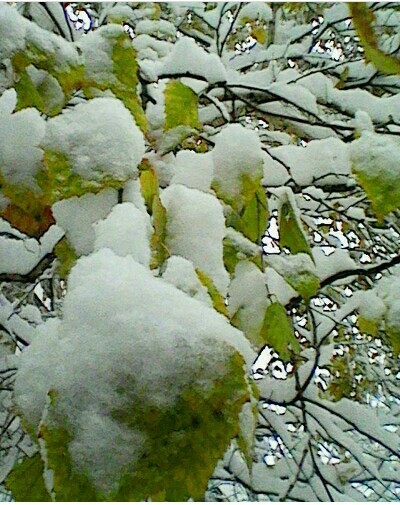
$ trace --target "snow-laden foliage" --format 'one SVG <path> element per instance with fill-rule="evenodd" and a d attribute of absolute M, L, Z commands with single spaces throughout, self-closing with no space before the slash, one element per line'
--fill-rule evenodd
<path fill-rule="evenodd" d="M 183 2 L 171 3 L 34 3 L 0 4 L 0 494 L 21 501 L 180 501 L 184 500 L 255 501 L 398 501 L 400 464 L 398 360 L 400 351 L 400 213 L 400 107 L 399 46 L 400 13 L 396 4 Z"/>

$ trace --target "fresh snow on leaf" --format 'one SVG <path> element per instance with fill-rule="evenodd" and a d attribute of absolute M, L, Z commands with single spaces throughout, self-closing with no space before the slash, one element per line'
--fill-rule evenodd
<path fill-rule="evenodd" d="M 117 202 L 117 195 L 115 190 L 108 189 L 96 194 L 88 193 L 80 197 L 73 197 L 69 199 L 59 201 L 53 205 L 52 210 L 57 223 L 65 232 L 68 240 L 78 255 L 91 253 L 94 248 L 96 236 L 95 231 L 92 225 L 97 221 L 105 218 Z"/>
<path fill-rule="evenodd" d="M 106 178 L 124 181 L 137 175 L 137 167 L 143 157 L 145 150 L 143 135 L 135 123 L 129 112 L 119 100 L 112 98 L 96 98 L 85 103 L 77 105 L 72 109 L 66 110 L 60 115 L 48 121 L 46 135 L 43 145 L 50 150 L 61 153 L 67 157 L 74 172 L 86 179 L 100 182 Z"/>
<path fill-rule="evenodd" d="M 242 353 L 249 365 L 254 356 L 247 341 L 239 331 L 231 327 L 223 317 L 164 281 L 153 277 L 149 270 L 135 262 L 131 256 L 119 257 L 108 249 L 101 249 L 97 253 L 79 260 L 69 276 L 69 290 L 65 301 L 62 321 L 52 321 L 41 327 L 33 345 L 24 353 L 16 383 L 17 403 L 28 424 L 37 425 L 46 401 L 46 392 L 54 390 L 53 420 L 49 422 L 68 431 L 72 440 L 67 447 L 70 457 L 81 471 L 85 470 L 97 489 L 107 493 L 113 491 L 126 471 L 142 458 L 146 462 L 144 452 L 149 440 L 144 425 L 134 423 L 149 408 L 161 413 L 179 401 L 183 392 L 189 388 L 201 387 L 205 395 L 227 372 L 227 362 L 238 352 Z M 32 374 L 39 376 L 41 387 L 32 383 Z M 49 429 L 54 425 L 44 423 Z"/>
<path fill-rule="evenodd" d="M 158 75 L 176 75 L 176 76 L 188 74 L 201 77 L 210 83 L 223 82 L 227 80 L 226 72 L 225 68 L 217 55 L 208 53 L 195 43 L 193 39 L 186 37 L 181 37 L 174 45 L 169 55 L 163 61 Z"/>
<path fill-rule="evenodd" d="M 0 117 L 0 136 L 1 140 L 0 149 L 0 174 L 8 184 L 16 185 L 20 184 L 29 188 L 37 191 L 38 187 L 35 181 L 35 176 L 39 168 L 43 153 L 40 144 L 45 134 L 46 123 L 37 110 L 33 108 L 23 110 L 18 112 L 12 113 L 16 105 L 16 94 L 14 88 L 4 92 L 0 99 L 0 109 L 2 113 Z"/>
<path fill-rule="evenodd" d="M 149 267 L 150 259 L 150 238 L 153 231 L 151 226 L 146 221 L 142 212 L 132 203 L 127 202 L 115 206 L 106 218 L 94 224 L 94 230 L 96 235 L 95 246 L 96 251 L 106 247 L 112 250 L 117 254 L 121 256 L 125 256 L 130 255 L 139 263 Z"/>
<path fill-rule="evenodd" d="M 364 131 L 359 139 L 355 140 L 350 147 L 350 153 L 353 169 L 360 184 L 364 189 L 371 201 L 372 206 L 379 218 L 400 207 L 400 179 L 399 175 L 400 153 L 400 142 L 396 137 L 384 136 L 366 131 Z"/>
<path fill-rule="evenodd" d="M 189 260 L 198 268 L 210 276 L 221 294 L 225 294 L 228 286 L 229 277 L 224 267 L 222 242 L 225 235 L 225 223 L 222 206 L 215 196 L 201 192 L 195 189 L 191 189 L 179 184 L 173 184 L 161 193 L 161 200 L 167 211 L 167 239 L 166 244 L 171 254 L 179 255 Z"/>

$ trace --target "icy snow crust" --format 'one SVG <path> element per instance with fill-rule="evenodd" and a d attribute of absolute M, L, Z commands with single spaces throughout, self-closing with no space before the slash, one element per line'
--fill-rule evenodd
<path fill-rule="evenodd" d="M 226 372 L 225 364 L 237 349 L 250 365 L 254 354 L 242 333 L 231 326 L 223 316 L 159 278 L 155 278 L 149 270 L 135 261 L 131 256 L 121 257 L 109 249 L 104 248 L 89 256 L 80 258 L 71 273 L 61 320 L 51 320 L 39 327 L 32 343 L 22 356 L 15 387 L 16 402 L 30 424 L 38 426 L 44 408 L 48 391 L 53 390 L 57 393 L 56 410 L 77 435 L 69 446 L 70 455 L 79 468 L 87 468 L 98 489 L 110 490 L 128 466 L 142 455 L 146 442 L 144 434 L 136 430 L 132 431 L 113 417 L 113 412 L 130 408 L 165 407 L 173 405 L 184 388 L 198 384 L 205 391 Z"/>
<path fill-rule="evenodd" d="M 85 103 L 79 104 L 71 109 L 64 110 L 62 114 L 48 121 L 44 145 L 47 149 L 64 154 L 71 162 L 72 170 L 84 178 L 89 180 L 101 182 L 107 176 L 114 179 L 121 180 L 136 176 L 138 166 L 145 152 L 144 138 L 142 133 L 134 121 L 131 115 L 119 99 L 108 98 L 95 98 Z"/>

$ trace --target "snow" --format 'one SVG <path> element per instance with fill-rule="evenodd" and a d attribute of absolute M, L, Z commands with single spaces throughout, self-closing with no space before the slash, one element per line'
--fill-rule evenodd
<path fill-rule="evenodd" d="M 359 304 L 358 308 L 360 316 L 361 316 L 368 320 L 374 321 L 378 321 L 382 319 L 387 309 L 386 305 L 383 301 L 377 294 L 376 290 L 369 290 L 367 291 L 357 291 L 353 296 L 357 299 Z"/>
<path fill-rule="evenodd" d="M 318 102 L 335 105 L 340 109 L 354 116 L 358 111 L 362 111 L 366 112 L 374 123 L 381 124 L 390 121 L 392 117 L 397 122 L 400 117 L 399 109 L 400 101 L 400 93 L 389 97 L 385 96 L 379 97 L 374 95 L 363 89 L 356 89 L 342 90 L 335 88 L 334 83 L 331 79 L 322 73 L 314 73 L 301 78 L 297 83 L 306 88 L 318 98 Z M 356 77 L 359 78 L 359 72 Z"/>
<path fill-rule="evenodd" d="M 45 134 L 46 123 L 37 110 L 32 108 L 28 108 L 15 113 L 12 113 L 15 108 L 17 99 L 15 89 L 11 89 L 4 92 L 0 99 L 0 136 L 1 140 L 0 147 L 0 159 L 1 173 L 7 183 L 15 185 L 23 185 L 33 190 L 39 190 L 35 180 L 35 176 L 40 166 L 43 152 L 39 145 Z"/>
<path fill-rule="evenodd" d="M 7 274 L 17 274 L 24 275 L 30 272 L 40 261 L 45 255 L 51 252 L 56 244 L 63 237 L 63 230 L 58 226 L 51 226 L 47 232 L 38 240 L 21 235 L 11 228 L 11 233 L 16 236 L 16 239 L 11 239 L 5 236 L 0 236 L 0 273 Z"/>
<path fill-rule="evenodd" d="M 80 62 L 77 50 L 74 46 L 64 39 L 40 27 L 19 14 L 17 9 L 2 3 L 0 6 L 0 59 L 3 60 L 11 57 L 19 51 L 24 51 L 28 46 L 47 54 L 53 58 L 55 66 L 60 70 L 68 71 L 71 66 L 77 66 Z"/>
<path fill-rule="evenodd" d="M 175 172 L 171 180 L 171 184 L 181 184 L 191 188 L 206 192 L 209 192 L 213 177 L 214 169 L 213 159 L 211 153 L 197 153 L 193 151 L 183 150 L 176 153 Z"/>
<path fill-rule="evenodd" d="M 206 287 L 202 285 L 195 271 L 193 264 L 188 260 L 180 256 L 171 256 L 166 263 L 165 270 L 162 276 L 163 279 L 173 285 L 178 289 L 209 307 L 213 306 Z"/>
<path fill-rule="evenodd" d="M 145 150 L 143 134 L 135 123 L 130 113 L 120 101 L 114 98 L 96 98 L 84 103 L 79 104 L 70 109 L 64 110 L 62 114 L 48 120 L 44 148 L 61 153 L 68 157 L 73 171 L 88 180 L 100 182 L 107 178 L 123 180 L 137 176 L 137 167 L 143 157 Z"/>
<path fill-rule="evenodd" d="M 94 224 L 94 230 L 96 235 L 95 246 L 95 251 L 108 247 L 120 256 L 130 255 L 139 263 L 149 267 L 150 261 L 150 239 L 152 231 L 144 217 L 143 213 L 132 203 L 126 202 L 115 206 L 106 218 Z"/>
<path fill-rule="evenodd" d="M 308 254 L 302 253 L 297 253 L 286 256 L 282 255 L 272 255 L 268 257 L 268 264 L 278 272 L 283 277 L 294 280 L 303 273 L 309 273 L 317 277 L 317 270 L 312 260 Z"/>
<path fill-rule="evenodd" d="M 272 9 L 268 4 L 259 2 L 247 2 L 249 3 L 244 3 L 239 15 L 239 21 L 246 22 L 249 20 L 262 20 L 267 22 L 272 20 L 273 16 Z"/>
<path fill-rule="evenodd" d="M 74 197 L 56 202 L 52 207 L 52 212 L 57 224 L 65 230 L 67 239 L 78 255 L 87 254 L 91 253 L 94 248 L 96 237 L 94 229 L 92 226 L 95 222 L 106 217 L 117 202 L 117 192 L 112 189 L 106 189 L 97 194 L 88 193 L 80 197 Z"/>
<path fill-rule="evenodd" d="M 285 305 L 294 297 L 298 296 L 298 293 L 285 281 L 283 277 L 276 272 L 272 267 L 266 267 L 264 275 L 266 284 L 269 295 L 274 295 L 280 304 Z"/>
<path fill-rule="evenodd" d="M 372 132 L 374 131 L 374 127 L 371 119 L 368 113 L 364 111 L 357 111 L 355 114 L 354 120 L 352 121 L 352 125 L 354 126 L 356 130 L 359 134 L 363 132 L 364 131 L 368 131 Z"/>
<path fill-rule="evenodd" d="M 196 268 L 209 275 L 222 295 L 226 293 L 229 281 L 229 276 L 225 269 L 223 261 L 223 239 L 225 235 L 225 221 L 221 204 L 215 196 L 201 192 L 195 189 L 188 188 L 182 185 L 175 184 L 170 186 L 161 193 L 161 201 L 167 211 L 167 232 L 166 245 L 171 254 L 178 255 L 190 260 Z"/>
<path fill-rule="evenodd" d="M 170 52 L 173 47 L 171 43 L 164 41 L 159 40 L 146 34 L 141 34 L 136 36 L 132 43 L 133 46 L 137 52 L 138 59 L 142 60 L 146 59 L 153 60 L 157 61 L 160 57 L 166 56 Z M 141 63 L 141 70 L 142 68 L 142 61 Z"/>
<path fill-rule="evenodd" d="M 400 160 L 400 139 L 387 135 L 380 135 L 367 131 L 363 131 L 361 137 L 350 144 L 350 157 L 356 171 L 371 177 L 381 177 L 387 180 L 392 180 L 395 185 L 398 179 Z"/>
<path fill-rule="evenodd" d="M 335 249 L 332 254 L 328 255 L 325 253 L 323 248 L 317 247 L 312 247 L 312 253 L 318 275 L 321 281 L 341 271 L 350 270 L 357 268 L 355 261 L 351 258 L 348 251 L 344 249 Z"/>
<path fill-rule="evenodd" d="M 238 259 L 245 259 L 246 255 L 255 257 L 261 254 L 260 248 L 255 244 L 239 232 L 233 228 L 229 227 L 226 229 L 226 233 L 225 237 L 231 241 L 235 248 L 240 251 L 237 255 Z"/>
<path fill-rule="evenodd" d="M 138 22 L 135 27 L 135 32 L 137 35 L 144 34 L 150 34 L 158 36 L 164 36 L 176 37 L 176 27 L 170 22 L 162 19 L 156 20 L 152 20 L 146 19 Z"/>
<path fill-rule="evenodd" d="M 46 71 L 36 69 L 33 65 L 29 65 L 26 70 L 34 85 L 36 89 L 40 89 L 41 93 L 45 96 L 47 109 L 50 110 L 54 108 L 61 109 L 64 104 L 65 96 L 61 87 L 57 79 L 52 76 Z"/>
<path fill-rule="evenodd" d="M 141 407 L 161 409 L 173 406 L 185 388 L 200 385 L 206 394 L 212 384 L 223 377 L 226 372 L 225 364 L 236 350 L 243 354 L 249 367 L 254 358 L 254 354 L 243 334 L 231 326 L 223 316 L 159 278 L 155 278 L 149 270 L 136 262 L 131 256 L 121 257 L 106 247 L 87 257 L 81 257 L 71 271 L 61 320 L 51 320 L 37 328 L 37 334 L 31 346 L 23 352 L 15 386 L 16 404 L 31 425 L 37 426 L 46 402 L 46 393 L 50 388 L 57 392 L 55 404 L 56 414 L 72 427 L 69 451 L 75 464 L 86 470 L 98 489 L 111 490 L 125 470 L 141 456 L 146 444 L 145 434 L 136 426 L 128 432 L 125 424 L 119 421 L 114 412 L 138 409 L 139 398 Z"/>
<path fill-rule="evenodd" d="M 346 182 L 348 181 L 351 170 L 348 148 L 347 144 L 338 139 L 330 137 L 326 139 L 310 141 L 305 147 L 290 145 L 276 147 L 269 150 L 271 154 L 286 165 L 290 167 L 291 174 L 296 183 L 302 186 L 308 186 L 313 184 L 320 185 L 328 184 L 332 181 L 338 183 L 338 176 L 342 176 Z M 266 160 L 267 175 L 277 169 L 276 162 Z"/>
<path fill-rule="evenodd" d="M 314 95 L 310 91 L 299 85 L 293 84 L 285 84 L 281 82 L 277 82 L 272 84 L 267 87 L 267 91 L 270 91 L 280 97 L 285 101 L 290 103 L 312 114 L 317 115 L 318 113 L 318 109 L 316 99 Z"/>
<path fill-rule="evenodd" d="M 93 81 L 111 85 L 115 83 L 117 79 L 113 72 L 114 64 L 112 60 L 113 48 L 117 38 L 124 34 L 123 27 L 116 24 L 109 24 L 89 33 L 80 39 L 78 46 L 82 50 L 82 54 L 85 62 L 85 68 L 86 76 Z"/>
<path fill-rule="evenodd" d="M 16 52 L 25 48 L 26 21 L 18 13 L 16 9 L 1 2 L 0 7 L 0 59 L 3 60 L 12 56 Z"/>
<path fill-rule="evenodd" d="M 183 74 L 188 73 L 201 76 L 211 84 L 219 82 L 225 82 L 227 77 L 225 68 L 217 55 L 208 53 L 204 49 L 197 45 L 193 39 L 186 37 L 181 37 L 174 45 L 170 53 L 163 61 L 160 70 L 159 75 L 166 74 Z"/>
<path fill-rule="evenodd" d="M 242 188 L 242 177 L 245 175 L 254 180 L 261 179 L 263 172 L 263 163 L 264 157 L 259 137 L 257 133 L 238 124 L 230 124 L 215 136 L 215 146 L 212 151 L 214 162 L 214 182 L 220 191 L 222 196 L 226 196 L 230 199 L 236 198 L 240 196 Z"/>

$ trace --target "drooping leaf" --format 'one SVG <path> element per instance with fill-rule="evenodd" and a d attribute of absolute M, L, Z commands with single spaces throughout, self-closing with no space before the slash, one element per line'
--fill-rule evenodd
<path fill-rule="evenodd" d="M 377 336 L 379 328 L 379 321 L 371 320 L 359 315 L 357 322 L 357 325 L 361 333 L 365 333 L 372 336 Z"/>
<path fill-rule="evenodd" d="M 148 212 L 152 215 L 152 210 L 154 197 L 159 196 L 159 187 L 158 178 L 156 173 L 154 169 L 147 163 L 142 162 L 143 168 L 140 172 L 140 183 L 141 193 L 144 199 Z"/>
<path fill-rule="evenodd" d="M 68 275 L 71 269 L 74 265 L 78 257 L 76 253 L 73 248 L 72 248 L 65 237 L 56 244 L 54 250 L 55 254 L 59 262 L 59 274 L 62 279 L 65 279 Z"/>
<path fill-rule="evenodd" d="M 311 256 L 311 251 L 300 220 L 297 216 L 295 211 L 291 203 L 287 197 L 282 203 L 279 214 L 279 243 L 281 247 L 287 247 L 292 254 L 303 252 Z"/>
<path fill-rule="evenodd" d="M 375 22 L 375 14 L 368 8 L 366 3 L 358 2 L 352 2 L 348 4 L 352 18 L 353 23 L 364 50 L 365 59 L 370 62 L 380 71 L 386 74 L 400 74 L 400 60 L 396 57 L 385 53 L 379 49 L 376 35 L 373 29 L 373 25 Z"/>
<path fill-rule="evenodd" d="M 229 443 L 239 432 L 239 414 L 244 403 L 249 400 L 249 388 L 243 372 L 243 358 L 236 352 L 225 366 L 226 370 L 206 389 L 200 385 L 187 387 L 174 405 L 156 407 L 152 404 L 146 406 L 146 401 L 116 406 L 111 416 L 129 429 L 142 431 L 145 436 L 146 444 L 145 452 L 129 471 L 124 472 L 111 490 L 103 491 L 99 490 L 85 471 L 77 470 L 73 463 L 69 450 L 74 431 L 57 409 L 57 395 L 52 392 L 52 400 L 41 426 L 41 437 L 45 447 L 49 469 L 53 471 L 53 491 L 57 501 L 134 501 L 153 500 L 172 501 L 201 500 L 216 464 L 223 454 Z"/>
<path fill-rule="evenodd" d="M 75 469 L 70 455 L 68 446 L 71 441 L 71 436 L 66 428 L 51 424 L 55 422 L 52 418 L 52 410 L 50 410 L 48 418 L 49 425 L 45 424 L 41 425 L 41 437 L 44 442 L 48 464 L 48 470 L 53 471 L 53 491 L 56 501 L 72 501 L 76 502 L 85 501 L 104 501 L 106 497 L 100 493 L 96 491 L 86 475 L 82 472 Z"/>
<path fill-rule="evenodd" d="M 358 181 L 364 190 L 371 202 L 371 205 L 379 220 L 391 212 L 400 208 L 400 175 L 394 174 L 387 174 L 383 171 L 377 171 L 377 173 L 368 173 L 367 171 L 361 170 L 355 167 L 354 170 Z"/>
<path fill-rule="evenodd" d="M 223 296 L 219 292 L 211 278 L 206 274 L 198 268 L 194 269 L 201 283 L 206 287 L 215 309 L 216 310 L 228 318 L 228 313 Z"/>
<path fill-rule="evenodd" d="M 400 329 L 389 324 L 386 324 L 385 327 L 386 334 L 388 335 L 393 351 L 396 356 L 400 355 Z"/>
<path fill-rule="evenodd" d="M 267 200 L 263 188 L 260 186 L 254 193 L 253 197 L 251 199 L 245 206 L 241 218 L 241 230 L 244 235 L 255 243 L 260 244 L 261 239 L 265 232 L 267 226 L 268 212 Z"/>
<path fill-rule="evenodd" d="M 170 255 L 170 254 L 166 246 L 166 237 L 167 215 L 165 207 L 162 204 L 159 196 L 158 195 L 153 198 L 152 209 L 153 226 L 154 230 L 151 240 L 151 247 L 152 253 L 151 268 L 153 269 L 161 266 Z"/>
<path fill-rule="evenodd" d="M 244 404 L 241 412 L 239 416 L 239 433 L 237 439 L 239 447 L 244 457 L 248 467 L 251 471 L 254 455 L 255 436 L 256 426 L 257 428 L 258 412 L 257 401 L 259 396 L 255 384 L 251 389 L 253 394 L 250 397 L 250 401 Z"/>
<path fill-rule="evenodd" d="M 50 496 L 45 486 L 43 475 L 44 471 L 44 465 L 39 453 L 37 453 L 30 458 L 26 458 L 21 462 L 15 466 L 8 476 L 5 483 L 7 489 L 9 489 L 12 493 L 13 499 L 18 502 L 47 502 L 52 501 Z"/>
<path fill-rule="evenodd" d="M 319 278 L 312 273 L 308 272 L 302 272 L 292 276 L 288 276 L 284 278 L 300 295 L 305 301 L 309 301 L 311 297 L 312 297 L 317 293 L 320 286 Z"/>
<path fill-rule="evenodd" d="M 227 228 L 229 233 L 224 239 L 223 244 L 223 252 L 224 264 L 228 272 L 233 275 L 238 262 L 243 260 L 248 259 L 255 263 L 260 269 L 262 268 L 261 261 L 261 249 L 248 239 L 241 233 L 231 228 Z"/>
<path fill-rule="evenodd" d="M 265 314 L 264 322 L 261 334 L 264 342 L 274 348 L 281 358 L 285 360 L 289 360 L 293 354 L 300 351 L 301 347 L 294 334 L 293 326 L 287 314 L 284 306 L 277 302 L 275 302 L 267 307 Z"/>
<path fill-rule="evenodd" d="M 142 131 L 146 133 L 147 127 L 147 123 L 142 106 L 138 97 L 137 92 L 138 76 L 137 76 L 139 68 L 136 59 L 136 53 L 127 34 L 121 34 L 116 40 L 113 50 L 112 58 L 113 64 L 113 71 L 118 80 L 118 84 L 111 85 L 110 88 L 118 99 L 119 98 L 131 112 L 137 124 Z"/>
<path fill-rule="evenodd" d="M 191 128 L 201 128 L 201 124 L 198 115 L 198 109 L 197 96 L 192 89 L 182 83 L 178 80 L 172 80 L 167 83 L 164 91 L 165 101 L 165 116 L 164 131 L 184 126 Z"/>

